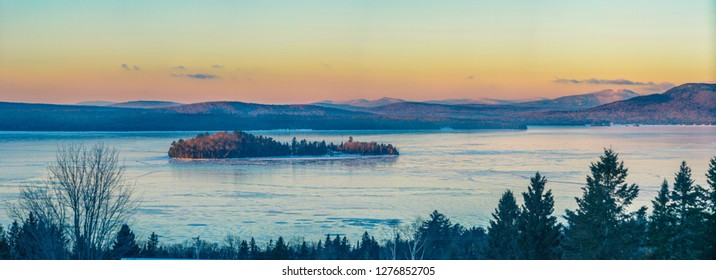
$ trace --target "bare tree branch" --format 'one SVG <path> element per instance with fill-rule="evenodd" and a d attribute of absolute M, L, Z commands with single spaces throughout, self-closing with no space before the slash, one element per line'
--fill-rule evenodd
<path fill-rule="evenodd" d="M 17 219 L 24 220 L 31 214 L 46 225 L 57 225 L 64 229 L 72 244 L 74 259 L 104 259 L 112 244 L 112 236 L 138 207 L 138 201 L 132 197 L 135 188 L 124 179 L 125 167 L 119 161 L 118 151 L 100 144 L 87 149 L 82 145 L 59 146 L 55 162 L 48 165 L 48 178 L 39 186 L 21 186 L 20 200 L 8 208 L 10 214 Z"/>

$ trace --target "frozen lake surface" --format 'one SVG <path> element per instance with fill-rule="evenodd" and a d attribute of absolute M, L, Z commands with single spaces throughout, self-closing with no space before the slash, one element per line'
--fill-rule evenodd
<path fill-rule="evenodd" d="M 126 175 L 135 185 L 143 203 L 130 224 L 143 240 L 154 230 L 164 241 L 182 241 L 198 236 L 205 240 L 220 241 L 228 234 L 265 241 L 282 236 L 289 239 L 301 236 L 313 241 L 324 238 L 325 234 L 346 234 L 353 242 L 366 230 L 380 238 L 387 224 L 414 220 L 416 216 L 426 217 L 433 209 L 444 213 L 455 222 L 468 226 L 486 224 L 502 192 L 509 188 L 517 194 L 525 191 L 530 178 L 537 170 L 546 176 L 555 196 L 556 214 L 562 215 L 565 209 L 575 207 L 574 197 L 580 195 L 590 163 L 596 161 L 605 147 L 612 147 L 629 168 L 628 182 L 640 185 L 641 191 L 636 204 L 649 206 L 663 178 L 672 179 L 682 159 L 692 167 L 695 182 L 704 186 L 709 157 L 716 155 L 716 126 L 646 126 L 636 127 L 615 126 L 611 127 L 532 127 L 523 131 L 498 130 L 484 131 L 251 131 L 287 142 L 293 137 L 336 142 L 345 141 L 352 135 L 356 141 L 374 141 L 393 144 L 400 149 L 399 157 L 205 160 L 199 161 L 172 160 L 166 154 L 172 140 L 194 137 L 194 132 L 0 132 L 0 202 L 16 200 L 20 184 L 37 183 L 46 177 L 46 163 L 53 161 L 58 145 L 72 143 L 104 143 L 119 150 L 127 168 Z M 5 212 L 0 210 L 0 223 L 6 226 L 11 221 Z"/>

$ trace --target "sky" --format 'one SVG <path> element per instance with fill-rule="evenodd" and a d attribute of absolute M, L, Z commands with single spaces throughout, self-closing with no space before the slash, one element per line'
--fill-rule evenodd
<path fill-rule="evenodd" d="M 461 98 L 531 99 L 539 97 L 548 98 L 608 89 L 630 89 L 642 94 L 657 93 L 685 82 L 716 82 L 716 1 L 695 0 L 571 1 L 387 1 L 383 0 L 228 1 L 66 1 L 0 0 L 0 101 L 48 103 L 71 103 L 94 100 L 122 101 L 137 100 L 165 100 L 191 102 L 226 100 L 265 103 L 305 103 L 327 100 L 392 97 L 413 100 Z"/>

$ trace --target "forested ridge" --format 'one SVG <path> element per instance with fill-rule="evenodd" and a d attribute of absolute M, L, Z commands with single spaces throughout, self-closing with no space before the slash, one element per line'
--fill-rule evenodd
<path fill-rule="evenodd" d="M 332 260 L 355 259 L 555 259 L 716 259 L 716 156 L 710 160 L 706 178 L 707 186 L 700 186 L 694 183 L 690 167 L 684 162 L 678 167 L 672 181 L 664 180 L 658 193 L 651 202 L 651 212 L 645 207 L 634 208 L 632 202 L 639 195 L 640 187 L 628 181 L 628 169 L 613 150 L 607 148 L 599 159 L 588 167 L 590 171 L 580 197 L 576 197 L 577 208 L 567 210 L 564 216 L 565 223 L 560 223 L 554 211 L 554 198 L 548 186 L 549 180 L 539 173 L 534 174 L 521 194 L 523 203 L 518 205 L 513 190 L 506 190 L 498 202 L 487 227 L 465 227 L 437 211 L 432 212 L 427 219 L 387 225 L 389 230 L 373 234 L 365 232 L 359 240 L 348 240 L 345 236 L 327 235 L 323 240 L 287 239 L 282 237 L 266 242 L 258 242 L 252 237 L 241 238 L 230 234 L 221 242 L 203 240 L 199 236 L 181 243 L 162 243 L 159 236 L 153 232 L 146 240 L 140 241 L 125 222 L 110 238 L 97 243 L 90 255 L 80 255 L 78 251 L 87 246 L 73 240 L 82 240 L 65 229 L 72 227 L 54 219 L 33 204 L 22 204 L 36 197 L 31 189 L 23 188 L 15 221 L 5 229 L 0 226 L 0 259 L 76 259 L 81 258 L 102 259 L 138 258 L 223 259 L 257 260 L 262 259 L 321 259 Z"/>
<path fill-rule="evenodd" d="M 205 133 L 199 134 L 194 138 L 186 140 L 181 139 L 172 143 L 167 155 L 173 158 L 198 159 L 213 159 L 282 156 L 320 156 L 332 154 L 386 155 L 399 155 L 398 149 L 391 145 L 373 142 L 358 142 L 349 137 L 348 141 L 338 144 L 314 141 L 308 141 L 304 139 L 299 141 L 294 137 L 291 143 L 279 142 L 270 137 L 258 136 L 240 131 L 222 132 L 213 134 Z"/>

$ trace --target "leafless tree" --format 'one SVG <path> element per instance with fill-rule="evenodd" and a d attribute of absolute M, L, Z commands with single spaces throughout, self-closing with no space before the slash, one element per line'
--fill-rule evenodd
<path fill-rule="evenodd" d="M 419 229 L 423 222 L 423 218 L 417 217 L 414 221 L 405 225 L 401 227 L 401 231 L 403 232 L 403 236 L 405 236 L 408 247 L 407 257 L 411 260 L 422 260 L 424 256 L 424 247 L 427 240 L 428 236 L 421 237 L 418 233 Z"/>
<path fill-rule="evenodd" d="M 397 252 L 401 237 L 400 236 L 402 231 L 401 226 L 398 222 L 390 223 L 388 228 L 383 228 L 383 234 L 385 246 L 387 253 L 389 259 L 396 260 L 397 258 Z"/>
<path fill-rule="evenodd" d="M 48 164 L 48 177 L 41 185 L 21 187 L 20 201 L 10 207 L 10 212 L 16 219 L 23 220 L 32 213 L 41 222 L 51 225 L 58 225 L 65 230 L 71 242 L 73 257 L 79 259 L 100 259 L 105 257 L 111 246 L 113 234 L 124 224 L 137 207 L 138 201 L 132 197 L 134 187 L 124 179 L 125 169 L 118 156 L 118 151 L 101 144 L 88 148 L 78 145 L 59 146 L 55 162 Z"/>

